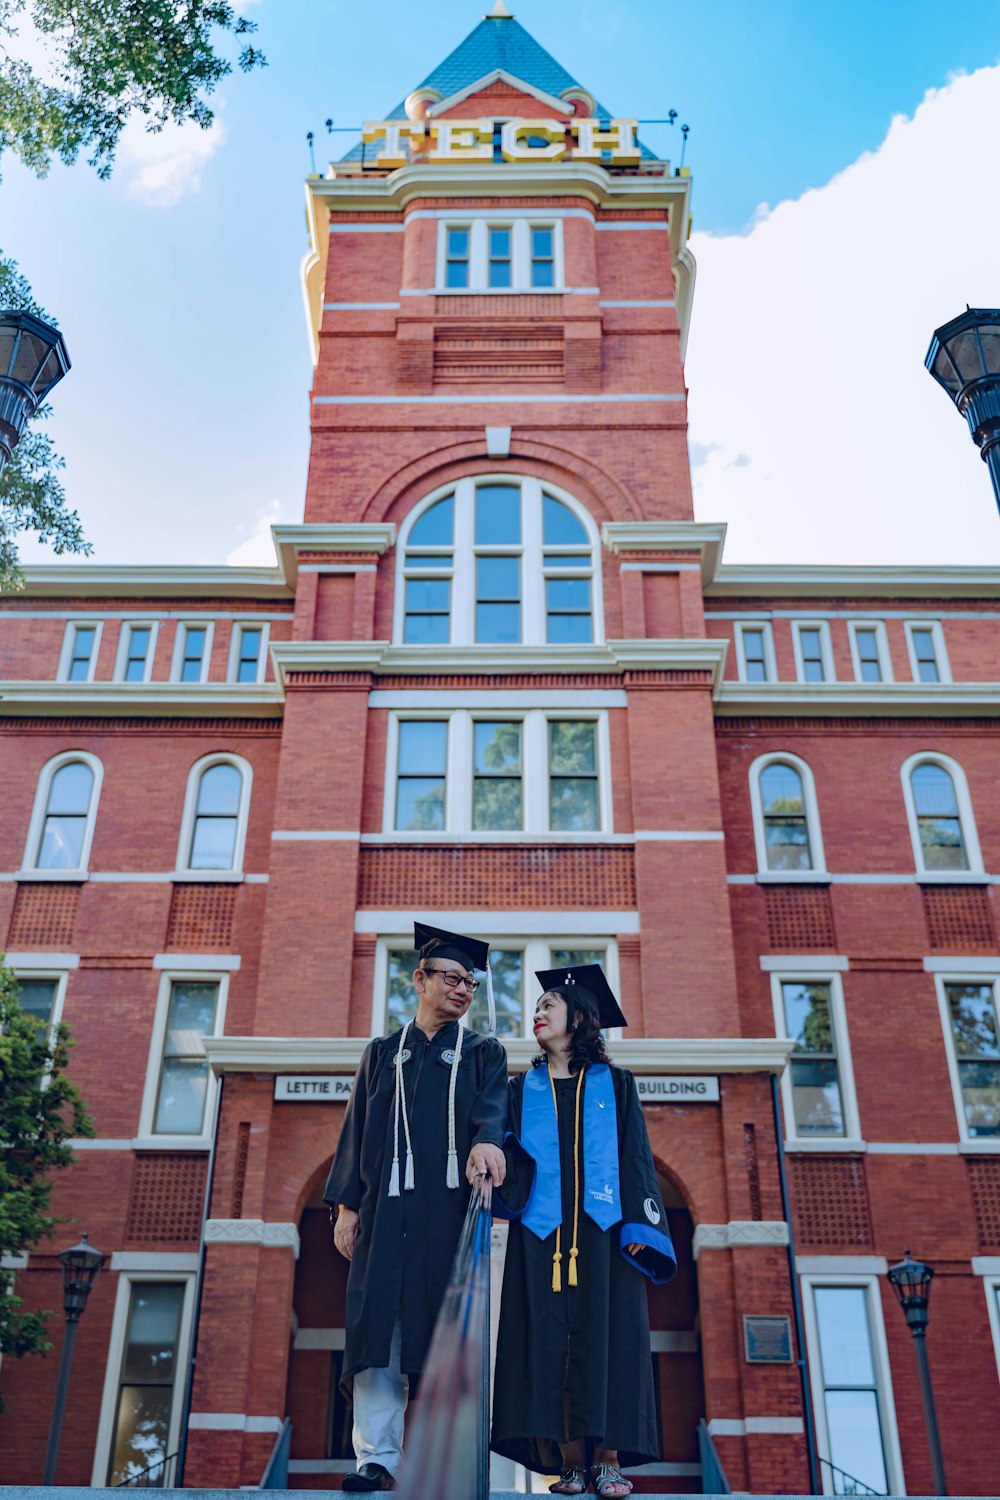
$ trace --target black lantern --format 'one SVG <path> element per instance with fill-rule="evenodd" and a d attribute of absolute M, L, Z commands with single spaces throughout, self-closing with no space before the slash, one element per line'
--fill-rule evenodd
<path fill-rule="evenodd" d="M 931 1284 L 935 1273 L 933 1267 L 912 1258 L 908 1246 L 904 1253 L 904 1259 L 888 1269 L 888 1278 L 896 1294 L 915 1342 L 924 1414 L 937 1495 L 946 1495 L 947 1491 L 926 1346 L 926 1335 Z M 996 316 L 1000 326 L 1000 312 Z"/>
<path fill-rule="evenodd" d="M 60 1253 L 66 1325 L 43 1471 L 42 1485 L 49 1486 L 54 1484 L 73 1352 L 77 1326 L 91 1290 L 105 1259 L 104 1255 L 90 1245 L 86 1230 L 80 1243 Z"/>
<path fill-rule="evenodd" d="M 944 389 L 967 420 L 973 438 L 990 469 L 996 500 L 1000 506 L 1000 309 L 969 309 L 935 331 L 925 361 L 926 368 Z"/>
<path fill-rule="evenodd" d="M 0 472 L 23 433 L 24 427 L 46 396 L 71 367 L 62 334 L 43 320 L 25 311 L 0 310 Z"/>

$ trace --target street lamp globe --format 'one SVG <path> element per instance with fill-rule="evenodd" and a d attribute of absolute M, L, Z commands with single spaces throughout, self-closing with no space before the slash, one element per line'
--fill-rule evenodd
<path fill-rule="evenodd" d="M 908 1246 L 904 1253 L 904 1259 L 889 1268 L 888 1276 L 911 1329 L 915 1326 L 926 1327 L 931 1284 L 934 1274 L 933 1268 L 912 1258 Z"/>
<path fill-rule="evenodd" d="M 80 1243 L 60 1253 L 64 1299 L 64 1308 L 67 1321 L 77 1321 L 85 1308 L 87 1299 L 105 1259 L 104 1255 L 89 1244 L 88 1235 L 86 1230 Z"/>
<path fill-rule="evenodd" d="M 25 425 L 48 394 L 71 367 L 62 334 L 58 330 L 28 311 L 0 310 L 0 473 L 23 433 Z"/>
<path fill-rule="evenodd" d="M 996 499 L 1000 506 L 1000 309 L 969 309 L 935 331 L 925 361 L 926 368 L 947 393 L 968 422 L 971 434 L 990 470 Z"/>

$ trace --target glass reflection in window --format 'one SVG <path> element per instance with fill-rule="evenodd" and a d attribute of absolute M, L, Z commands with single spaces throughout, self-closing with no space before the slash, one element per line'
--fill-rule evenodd
<path fill-rule="evenodd" d="M 946 984 L 945 989 L 967 1130 L 971 1137 L 1000 1137 L 1000 1040 L 994 984 Z"/>
<path fill-rule="evenodd" d="M 88 821 L 94 785 L 94 774 L 89 765 L 81 761 L 64 763 L 53 775 L 49 787 L 45 816 L 35 866 L 39 869 L 64 869 L 75 870 L 81 868 Z"/>
<path fill-rule="evenodd" d="M 795 1045 L 790 1062 L 795 1132 L 798 1137 L 841 1137 L 846 1134 L 837 1056 L 831 1016 L 830 983 L 785 981 L 781 986 L 787 1036 L 794 1038 Z"/>
<path fill-rule="evenodd" d="M 231 870 L 234 866 L 243 780 L 240 770 L 231 764 L 223 763 L 208 767 L 199 778 L 188 868 L 197 869 Z"/>
<path fill-rule="evenodd" d="M 183 1283 L 136 1282 L 132 1284 L 119 1382 L 107 1483 L 113 1487 L 141 1477 L 142 1487 L 163 1487 L 169 1478 L 164 1461 L 168 1455 L 181 1314 L 185 1289 Z"/>
<path fill-rule="evenodd" d="M 593 720 L 575 721 L 553 721 L 549 721 L 549 780 L 550 828 L 554 831 L 596 831 L 601 827 L 600 816 L 597 761 L 596 724 Z"/>
<path fill-rule="evenodd" d="M 175 980 L 171 984 L 155 1115 L 154 1134 L 200 1135 L 203 1131 L 209 1072 L 202 1042 L 204 1036 L 214 1034 L 220 987 L 217 982 Z"/>
<path fill-rule="evenodd" d="M 447 757 L 447 721 L 412 720 L 399 722 L 395 826 L 400 831 L 439 831 L 445 828 L 445 804 Z"/>
<path fill-rule="evenodd" d="M 768 871 L 798 871 L 811 869 L 813 865 L 802 777 L 794 767 L 786 763 L 771 763 L 760 772 L 759 786 Z"/>
<path fill-rule="evenodd" d="M 494 722 L 476 721 L 473 727 L 474 743 L 473 796 L 473 827 L 477 830 L 520 830 L 523 825 L 522 764 L 521 746 L 522 728 L 520 722 Z"/>
<path fill-rule="evenodd" d="M 930 870 L 955 869 L 965 870 L 969 868 L 958 803 L 952 776 L 944 767 L 927 761 L 915 767 L 911 773 L 911 784 L 924 869 Z"/>
<path fill-rule="evenodd" d="M 866 1287 L 815 1287 L 813 1295 L 819 1336 L 825 1410 L 831 1462 L 842 1473 L 833 1475 L 835 1494 L 864 1493 L 857 1489 L 857 1482 L 878 1494 L 887 1494 L 888 1488 L 880 1391 L 875 1365 L 870 1318 L 869 1293 Z"/>

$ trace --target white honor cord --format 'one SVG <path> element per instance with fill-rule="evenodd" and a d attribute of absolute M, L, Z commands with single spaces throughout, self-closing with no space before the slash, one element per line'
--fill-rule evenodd
<path fill-rule="evenodd" d="M 394 1060 L 396 1076 L 394 1082 L 394 1111 L 393 1156 L 388 1193 L 390 1197 L 400 1197 L 399 1176 L 399 1119 L 402 1112 L 406 1148 L 405 1189 L 412 1190 L 414 1186 L 414 1172 L 412 1148 L 406 1106 L 403 1072 L 403 1056 L 406 1039 L 411 1022 L 407 1022 L 402 1029 Z"/>
<path fill-rule="evenodd" d="M 448 1148 L 446 1178 L 446 1186 L 451 1189 L 459 1188 L 459 1180 L 456 1139 L 455 1102 L 457 1078 L 461 1055 L 464 1032 L 464 1028 L 460 1021 L 457 1028 L 457 1038 L 450 1073 L 448 1103 Z"/>
<path fill-rule="evenodd" d="M 486 970 L 486 980 L 488 1015 L 488 1035 L 492 1037 L 496 1035 L 496 1010 L 491 967 L 487 959 Z"/>

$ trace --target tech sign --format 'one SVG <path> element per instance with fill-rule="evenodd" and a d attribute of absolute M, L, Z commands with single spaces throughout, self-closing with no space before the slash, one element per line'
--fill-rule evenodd
<path fill-rule="evenodd" d="M 397 167 L 416 161 L 443 163 L 494 162 L 494 143 L 499 129 L 499 151 L 504 162 L 525 163 L 571 159 L 624 165 L 638 163 L 641 155 L 636 138 L 636 119 L 614 119 L 603 121 L 592 116 L 560 122 L 551 119 L 397 120 L 365 123 L 362 137 L 366 145 L 380 145 L 373 162 L 377 166 Z"/>

